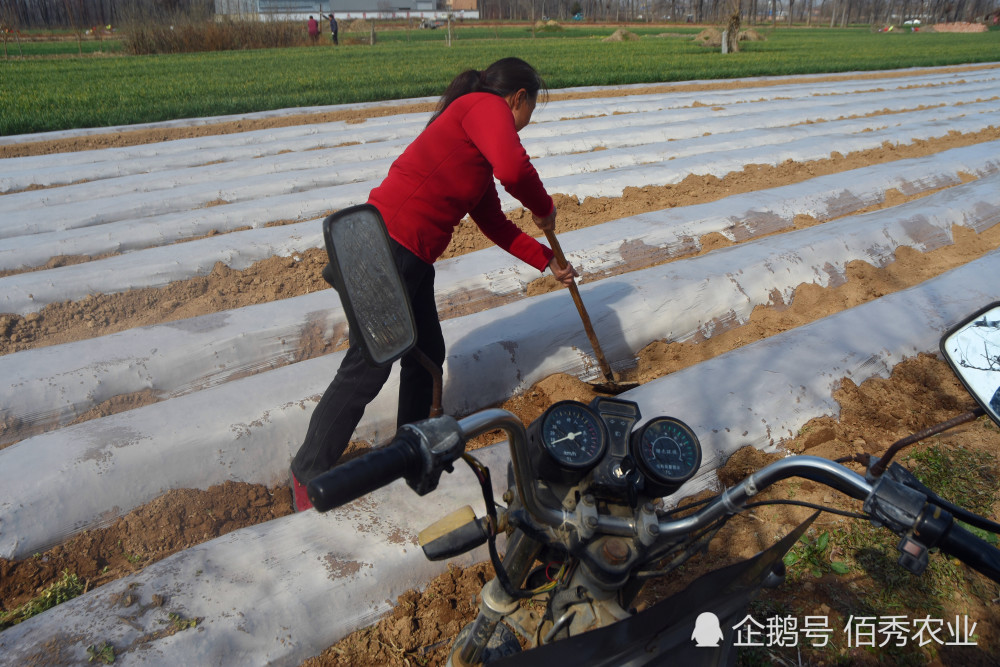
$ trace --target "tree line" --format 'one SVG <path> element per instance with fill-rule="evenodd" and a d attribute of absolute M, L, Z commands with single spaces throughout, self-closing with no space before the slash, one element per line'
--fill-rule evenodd
<path fill-rule="evenodd" d="M 479 0 L 479 17 L 489 20 L 535 21 L 545 17 L 569 22 L 575 15 L 586 21 L 617 22 L 662 22 L 725 23 L 737 10 L 744 24 L 786 23 L 831 25 L 868 24 L 876 25 L 898 24 L 907 19 L 919 19 L 924 23 L 982 20 L 1000 10 L 1000 0 Z M 214 12 L 214 0 L 0 0 L 0 21 L 6 29 L 55 28 L 82 29 L 99 26 L 118 26 L 134 20 L 154 21 L 177 15 L 210 17 Z M 236 0 L 240 6 L 249 9 L 252 0 Z M 332 0 L 335 11 L 343 0 Z"/>
<path fill-rule="evenodd" d="M 566 22 L 577 16 L 586 21 L 613 22 L 662 22 L 725 23 L 737 9 L 745 24 L 787 23 L 841 26 L 852 24 L 898 24 L 907 19 L 918 19 L 925 23 L 983 20 L 1000 10 L 1000 0 L 479 0 L 480 18 L 490 20 L 538 20 L 544 17 Z"/>
<path fill-rule="evenodd" d="M 153 20 L 177 14 L 210 16 L 214 11 L 214 0 L 0 0 L 0 22 L 6 29 L 34 29 L 55 28 L 88 29 L 96 27 L 119 26 L 134 19 Z"/>

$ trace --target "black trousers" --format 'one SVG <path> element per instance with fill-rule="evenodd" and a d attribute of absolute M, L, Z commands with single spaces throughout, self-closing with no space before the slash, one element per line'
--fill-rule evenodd
<path fill-rule="evenodd" d="M 290 469 L 300 483 L 306 484 L 313 478 L 334 467 L 349 443 L 366 407 L 377 395 L 390 375 L 390 366 L 380 368 L 369 364 L 360 346 L 352 335 L 349 348 L 336 375 L 314 410 L 304 441 L 292 461 Z M 417 339 L 416 346 L 440 367 L 445 360 L 445 346 L 434 298 L 434 268 L 394 241 L 390 240 L 396 263 L 410 299 L 416 321 Z M 401 359 L 397 427 L 429 417 L 432 400 L 433 377 L 411 352 Z"/>

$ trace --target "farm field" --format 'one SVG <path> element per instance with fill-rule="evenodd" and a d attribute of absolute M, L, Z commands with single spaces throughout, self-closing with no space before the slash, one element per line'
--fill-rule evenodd
<path fill-rule="evenodd" d="M 340 513 L 288 515 L 287 469 L 314 404 L 338 365 L 346 330 L 335 294 L 321 282 L 320 219 L 330 211 L 361 202 L 424 123 L 432 100 L 418 99 L 228 119 L 249 126 L 211 135 L 212 119 L 173 123 L 170 141 L 156 141 L 163 128 L 128 128 L 151 141 L 102 149 L 100 132 L 33 137 L 59 152 L 0 159 L 0 391 L 0 549 L 4 611 L 12 610 L 71 568 L 89 582 L 88 593 L 0 632 L 0 664 L 83 662 L 91 645 L 112 644 L 117 664 L 234 662 L 297 664 L 390 610 L 397 596 L 441 573 L 458 581 L 463 571 L 425 562 L 413 542 L 413 516 L 435 517 L 476 498 L 467 480 L 452 480 L 441 493 L 421 498 L 395 486 Z M 718 484 L 716 469 L 745 444 L 772 454 L 781 446 L 826 456 L 881 451 L 897 438 L 954 415 L 970 402 L 933 352 L 944 328 L 999 295 L 995 281 L 1000 243 L 1000 64 L 945 68 L 556 90 L 521 135 L 548 189 L 558 195 L 560 238 L 582 277 L 582 293 L 610 360 L 642 385 L 629 395 L 647 416 L 671 413 L 691 424 L 706 449 L 704 469 L 683 493 L 695 493 Z M 438 300 L 449 344 L 444 403 L 458 415 L 500 403 L 528 421 L 555 399 L 589 399 L 594 361 L 568 296 L 463 225 L 437 269 Z M 431 608 L 412 631 L 380 636 L 382 645 L 414 647 L 379 653 L 370 633 L 330 653 L 351 664 L 401 664 L 418 656 L 436 665 L 457 619 Z M 963 609 L 979 621 L 980 646 L 959 654 L 964 664 L 990 664 L 999 646 L 993 587 Z M 359 427 L 358 451 L 390 434 L 395 412 L 392 380 Z M 1000 433 L 982 420 L 943 439 L 995 457 Z M 716 560 L 754 551 L 773 534 L 743 527 Z M 505 447 L 482 439 L 480 455 L 502 470 Z M 161 633 L 168 613 L 198 624 Z M 838 597 L 818 582 L 811 590 L 832 607 Z M 8 136 L 6 147 L 29 154 L 32 145 Z M 296 115 L 296 124 L 259 127 L 283 115 Z M 822 502 L 824 493 L 802 486 L 796 493 Z M 769 515 L 775 533 L 793 517 Z"/>
<path fill-rule="evenodd" d="M 438 95 L 457 72 L 468 67 L 482 68 L 498 58 L 513 54 L 541 65 L 550 88 L 725 79 L 740 77 L 879 70 L 995 61 L 1000 41 L 1000 31 L 975 34 L 875 33 L 866 28 L 834 29 L 758 29 L 767 41 L 743 41 L 740 53 L 723 55 L 718 48 L 705 48 L 695 39 L 699 31 L 686 26 L 627 26 L 638 40 L 607 42 L 618 26 L 574 27 L 553 33 L 537 32 L 535 39 L 527 26 L 496 28 L 462 27 L 450 47 L 445 46 L 441 31 L 385 30 L 374 47 L 362 44 L 199 53 L 101 57 L 11 58 L 0 62 L 0 135 L 55 131 L 70 128 L 93 128 L 301 107 L 403 99 Z"/>

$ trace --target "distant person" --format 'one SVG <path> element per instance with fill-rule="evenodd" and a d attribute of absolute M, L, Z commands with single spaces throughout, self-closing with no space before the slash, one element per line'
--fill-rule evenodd
<path fill-rule="evenodd" d="M 307 23 L 307 27 L 310 40 L 312 44 L 317 44 L 319 37 L 319 25 L 315 18 L 310 15 Z"/>
<path fill-rule="evenodd" d="M 338 36 L 338 24 L 333 14 L 328 15 L 331 35 L 331 39 L 334 45 L 339 45 Z"/>

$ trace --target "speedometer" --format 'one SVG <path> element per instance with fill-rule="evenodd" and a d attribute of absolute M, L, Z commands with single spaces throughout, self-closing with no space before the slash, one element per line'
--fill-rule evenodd
<path fill-rule="evenodd" d="M 652 496 L 666 495 L 675 491 L 695 474 L 700 467 L 702 454 L 700 443 L 691 429 L 681 421 L 670 417 L 658 417 L 646 423 L 634 437 L 632 443 L 633 455 L 646 478 L 645 490 Z"/>
<path fill-rule="evenodd" d="M 586 406 L 575 401 L 562 401 L 553 405 L 529 427 L 529 439 L 535 442 L 537 461 L 540 474 L 555 481 L 571 482 L 579 479 L 597 464 L 604 455 L 607 447 L 607 439 L 604 427 L 597 415 Z"/>

